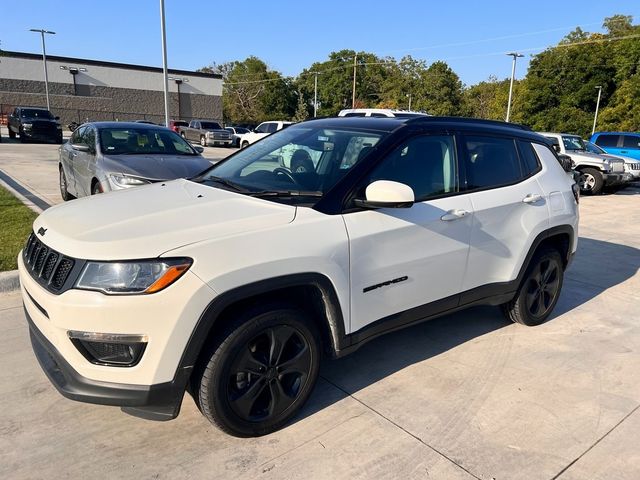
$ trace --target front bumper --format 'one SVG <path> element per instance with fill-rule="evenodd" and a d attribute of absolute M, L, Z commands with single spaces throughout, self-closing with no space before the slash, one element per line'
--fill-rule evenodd
<path fill-rule="evenodd" d="M 24 135 L 27 138 L 32 140 L 51 141 L 57 141 L 62 138 L 62 131 L 58 130 L 54 132 L 42 132 L 30 130 L 22 130 L 20 135 Z"/>
<path fill-rule="evenodd" d="M 625 183 L 627 180 L 627 175 L 623 173 L 602 173 L 604 184 L 606 186 L 619 185 Z"/>
<path fill-rule="evenodd" d="M 41 367 L 51 382 L 60 393 L 67 398 L 77 401 L 102 405 L 121 406 L 126 413 L 153 420 L 170 420 L 176 417 L 179 412 L 187 381 L 191 372 L 191 368 L 179 370 L 172 381 L 153 385 L 139 385 L 123 384 L 93 380 L 79 374 L 64 358 L 39 330 L 33 321 L 25 307 L 25 315 L 29 325 L 30 334 L 33 351 Z"/>
<path fill-rule="evenodd" d="M 208 138 L 206 140 L 207 146 L 231 146 L 234 140 L 230 139 L 222 140 L 218 139 Z"/>

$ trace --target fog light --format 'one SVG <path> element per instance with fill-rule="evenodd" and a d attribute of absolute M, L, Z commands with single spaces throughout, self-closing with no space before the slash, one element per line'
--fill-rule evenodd
<path fill-rule="evenodd" d="M 140 360 L 147 344 L 147 337 L 143 335 L 106 334 L 100 333 L 69 331 L 68 335 L 72 342 L 84 357 L 92 363 L 102 365 L 128 367 L 136 365 Z"/>

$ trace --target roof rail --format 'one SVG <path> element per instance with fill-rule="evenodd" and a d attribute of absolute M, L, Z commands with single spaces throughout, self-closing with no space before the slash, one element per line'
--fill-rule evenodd
<path fill-rule="evenodd" d="M 533 131 L 529 126 L 521 124 L 496 120 L 483 119 L 468 117 L 438 116 L 426 116 L 422 117 L 418 117 L 408 120 L 407 123 L 411 123 L 433 122 L 444 121 L 458 123 L 470 123 L 492 125 L 507 128 L 514 128 L 526 131 Z"/>

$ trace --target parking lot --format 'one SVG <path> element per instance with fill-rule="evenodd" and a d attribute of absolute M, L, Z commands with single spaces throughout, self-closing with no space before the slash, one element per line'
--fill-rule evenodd
<path fill-rule="evenodd" d="M 636 185 L 614 194 L 581 198 L 580 241 L 577 254 L 566 276 L 561 298 L 549 322 L 532 329 L 505 321 L 497 307 L 477 307 L 376 339 L 344 359 L 322 362 L 321 378 L 309 402 L 291 426 L 262 438 L 238 439 L 223 434 L 205 421 L 188 395 L 179 417 L 172 422 L 154 423 L 127 416 L 116 408 L 77 403 L 61 398 L 42 372 L 31 350 L 19 293 L 0 296 L 0 360 L 3 366 L 0 378 L 0 478 L 263 478 L 338 479 L 369 478 L 501 479 L 640 479 L 640 333 L 638 292 L 640 288 L 640 188 Z M 61 202 L 57 172 L 57 145 L 25 145 L 7 141 L 5 131 L 0 149 L 0 173 L 36 199 L 51 205 Z M 206 158 L 222 158 L 230 153 L 229 149 L 206 148 Z"/>
<path fill-rule="evenodd" d="M 10 180 L 19 184 L 17 190 L 41 208 L 62 202 L 58 181 L 58 151 L 59 145 L 42 143 L 25 145 L 20 143 L 19 139 L 9 139 L 6 127 L 1 127 L 0 132 L 2 136 L 2 142 L 0 146 L 0 180 L 16 191 L 16 186 L 12 184 Z M 214 163 L 236 151 L 237 148 L 206 147 L 202 155 Z M 65 130 L 65 139 L 69 136 L 69 132 Z"/>

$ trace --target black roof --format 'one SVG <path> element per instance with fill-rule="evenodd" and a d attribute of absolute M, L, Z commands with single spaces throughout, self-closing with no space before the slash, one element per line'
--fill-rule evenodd
<path fill-rule="evenodd" d="M 523 137 L 534 138 L 539 141 L 541 137 L 525 125 L 492 120 L 463 117 L 418 116 L 416 117 L 328 117 L 310 120 L 303 122 L 304 125 L 316 124 L 328 127 L 342 127 L 384 131 L 389 132 L 403 125 L 424 126 L 457 129 L 471 128 L 486 132 L 504 133 Z"/>

